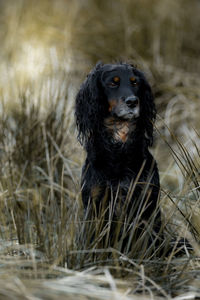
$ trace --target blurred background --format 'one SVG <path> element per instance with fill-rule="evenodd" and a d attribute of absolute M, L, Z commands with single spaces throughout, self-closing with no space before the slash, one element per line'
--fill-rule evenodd
<path fill-rule="evenodd" d="M 6 0 L 0 0 L 0 37 L 1 41 L 0 58 L 0 92 L 4 94 L 4 98 L 26 88 L 31 84 L 37 85 L 34 90 L 38 89 L 45 77 L 70 73 L 70 80 L 73 76 L 72 84 L 77 88 L 77 82 L 83 79 L 87 73 L 97 61 L 110 62 L 118 60 L 125 60 L 134 63 L 145 72 L 153 87 L 157 100 L 158 113 L 163 113 L 167 105 L 173 110 L 173 114 L 178 113 L 177 119 L 198 122 L 199 117 L 195 115 L 196 105 L 199 100 L 199 82 L 200 62 L 199 58 L 200 48 L 200 0 L 180 0 L 176 1 L 170 0 L 143 0 L 139 2 L 134 0 L 120 0 L 116 1 L 96 0 L 43 0 L 39 1 L 31 0 Z M 166 122 L 170 122 L 169 117 Z M 181 129 L 185 132 L 185 128 Z"/>
<path fill-rule="evenodd" d="M 200 236 L 199 206 L 200 158 L 200 120 L 199 116 L 200 94 L 200 0 L 41 0 L 0 0 L 0 164 L 0 210 L 1 222 L 0 226 L 1 240 L 0 255 L 16 253 L 16 250 L 5 248 L 5 240 L 15 242 L 14 249 L 20 243 L 30 244 L 50 260 L 62 265 L 66 258 L 66 250 L 83 247 L 80 243 L 75 246 L 74 229 L 70 222 L 78 221 L 78 213 L 74 216 L 75 203 L 80 202 L 80 173 L 85 153 L 78 143 L 76 137 L 77 133 L 74 125 L 74 99 L 81 83 L 87 74 L 98 61 L 107 62 L 126 61 L 134 64 L 146 74 L 154 92 L 158 115 L 155 127 L 155 143 L 152 150 L 159 166 L 162 188 L 162 204 L 164 213 L 174 214 L 174 223 L 181 217 L 176 215 L 177 209 L 170 210 L 174 200 L 180 209 L 187 215 L 198 236 Z M 71 263 L 73 268 L 80 269 L 80 263 L 76 257 Z M 72 235 L 66 237 L 66 231 Z M 182 218 L 182 223 L 187 219 Z"/>
<path fill-rule="evenodd" d="M 0 21 L 1 27 L 0 31 L 1 43 L 1 80 L 4 87 L 8 76 L 14 76 L 22 83 L 27 80 L 39 80 L 40 76 L 61 68 L 67 71 L 71 69 L 80 71 L 81 67 L 88 69 L 98 60 L 109 61 L 124 59 L 133 61 L 145 68 L 168 67 L 173 73 L 173 68 L 178 69 L 187 74 L 188 72 L 192 74 L 198 73 L 200 68 L 199 56 L 200 44 L 200 22 L 199 18 L 200 4 L 198 0 L 179 0 L 175 2 L 171 0 L 141 0 L 140 2 L 133 0 L 116 1 L 80 0 L 71 1 L 67 0 L 41 0 L 40 2 L 32 0 L 9 0 L 5 1 L 0 0 Z"/>

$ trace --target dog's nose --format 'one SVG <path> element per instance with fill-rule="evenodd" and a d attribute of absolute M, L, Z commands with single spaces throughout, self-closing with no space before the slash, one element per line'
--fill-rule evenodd
<path fill-rule="evenodd" d="M 132 108 L 136 107 L 139 103 L 139 101 L 138 97 L 134 96 L 130 96 L 126 98 L 125 101 L 125 102 L 128 107 Z"/>

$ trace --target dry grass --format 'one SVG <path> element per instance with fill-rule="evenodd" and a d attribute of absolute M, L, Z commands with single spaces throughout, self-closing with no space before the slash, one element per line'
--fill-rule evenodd
<path fill-rule="evenodd" d="M 0 262 L 1 266 L 0 283 L 0 299 L 85 299 L 193 299 L 200 297 L 199 270 L 200 201 L 199 188 L 200 175 L 199 126 L 199 115 L 198 111 L 200 91 L 197 74 L 200 69 L 198 57 L 200 47 L 199 40 L 199 4 L 197 0 L 187 1 L 156 0 L 128 1 L 70 1 L 66 0 L 54 1 L 43 0 L 36 6 L 35 1 L 0 1 L 1 14 L 0 19 L 1 28 L 0 35 L 3 46 L 0 50 L 0 162 L 1 166 L 0 175 Z M 120 239 L 110 249 L 108 241 L 110 226 L 99 220 L 95 222 L 86 222 L 82 213 L 79 180 L 84 154 L 77 141 L 73 115 L 74 97 L 81 80 L 97 60 L 108 61 L 123 58 L 137 63 L 146 73 L 155 91 L 158 116 L 155 131 L 156 147 L 152 150 L 159 164 L 162 187 L 161 204 L 167 256 L 151 247 L 145 246 L 145 232 L 136 243 L 129 243 L 130 247 L 122 251 Z M 181 255 L 175 256 L 176 249 L 171 248 L 172 240 L 176 242 L 178 236 L 186 237 L 194 249 L 190 252 L 185 244 Z M 94 239 L 94 230 L 99 233 Z M 107 241 L 102 249 L 102 240 Z"/>

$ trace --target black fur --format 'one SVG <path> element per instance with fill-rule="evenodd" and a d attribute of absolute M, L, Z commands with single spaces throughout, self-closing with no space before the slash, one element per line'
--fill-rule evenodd
<path fill-rule="evenodd" d="M 123 63 L 115 64 L 104 64 L 99 63 L 90 73 L 82 85 L 77 95 L 76 100 L 75 113 L 79 139 L 88 154 L 82 172 L 82 198 L 85 209 L 94 202 L 98 213 L 104 201 L 104 208 L 107 207 L 112 199 L 115 203 L 114 219 L 119 219 L 122 214 L 129 215 L 129 221 L 133 223 L 136 217 L 140 215 L 142 222 L 148 222 L 156 211 L 154 226 L 154 230 L 158 232 L 160 228 L 160 213 L 158 207 L 158 201 L 160 189 L 159 176 L 156 162 L 148 149 L 153 143 L 153 125 L 156 115 L 154 100 L 151 89 L 143 73 L 130 64 Z M 137 99 L 135 103 L 126 108 L 127 99 Z M 136 115 L 135 109 L 138 105 L 140 115 Z M 118 81 L 120 77 L 120 83 L 113 82 L 113 80 Z M 112 75 L 118 78 L 109 79 Z M 128 130 L 128 133 L 124 134 L 124 130 Z M 124 111 L 132 113 L 127 115 Z M 128 81 L 131 75 L 132 81 Z M 114 100 L 114 106 L 111 105 Z M 119 110 L 122 115 L 118 114 Z"/>

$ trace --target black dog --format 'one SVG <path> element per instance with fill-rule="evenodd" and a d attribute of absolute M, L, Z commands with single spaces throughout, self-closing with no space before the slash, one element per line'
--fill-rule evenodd
<path fill-rule="evenodd" d="M 85 209 L 95 205 L 97 215 L 100 210 L 105 209 L 109 206 L 111 202 L 114 203 L 113 220 L 120 220 L 123 214 L 123 219 L 133 227 L 137 219 L 140 229 L 145 225 L 148 229 L 148 224 L 154 214 L 154 219 L 153 232 L 157 234 L 160 229 L 160 213 L 157 202 L 160 190 L 158 169 L 155 161 L 148 149 L 153 144 L 153 125 L 156 115 L 156 111 L 153 96 L 149 85 L 143 74 L 133 66 L 125 63 L 113 64 L 104 64 L 99 63 L 90 73 L 81 87 L 76 98 L 76 105 L 75 110 L 76 122 L 79 134 L 79 139 L 86 149 L 87 157 L 82 172 L 82 198 Z"/>

